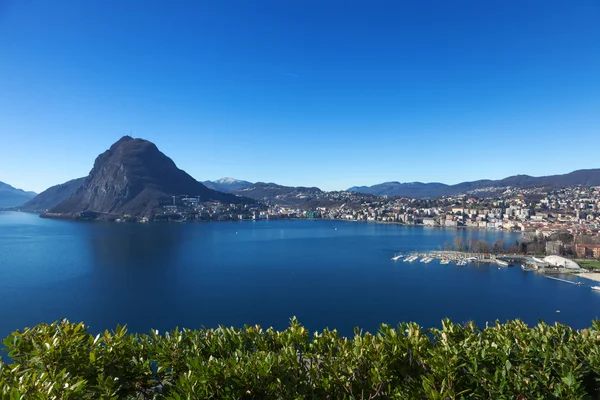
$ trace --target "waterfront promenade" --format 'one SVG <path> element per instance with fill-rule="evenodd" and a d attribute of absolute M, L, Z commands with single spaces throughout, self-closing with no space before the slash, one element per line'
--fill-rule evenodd
<path fill-rule="evenodd" d="M 580 273 L 574 274 L 582 278 L 598 282 L 600 282 L 600 273 L 588 272 L 582 272 L 584 273 Z"/>

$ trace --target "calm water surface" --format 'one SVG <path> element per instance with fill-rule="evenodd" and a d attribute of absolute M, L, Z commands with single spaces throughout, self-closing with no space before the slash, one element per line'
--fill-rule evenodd
<path fill-rule="evenodd" d="M 32 214 L 0 212 L 0 337 L 14 330 L 65 317 L 72 321 L 84 321 L 94 331 L 113 328 L 118 324 L 127 324 L 131 331 L 146 332 L 151 328 L 163 330 L 181 326 L 193 328 L 203 326 L 255 324 L 285 328 L 291 316 L 295 316 L 310 329 L 336 328 L 344 334 L 351 334 L 354 325 L 374 332 L 381 322 L 415 321 L 427 327 L 438 326 L 444 316 L 460 322 L 472 320 L 483 326 L 487 321 L 520 318 L 533 325 L 540 318 L 550 323 L 557 321 L 579 328 L 587 327 L 600 313 L 600 294 L 591 291 L 588 285 L 580 287 L 550 280 L 518 268 L 501 268 L 486 265 L 462 267 L 451 265 L 393 262 L 389 260 L 395 253 L 439 248 L 458 234 L 493 241 L 500 236 L 507 242 L 520 238 L 516 235 L 487 231 L 457 230 L 331 221 L 274 221 L 227 223 L 153 224 L 82 223 L 41 219 Z"/>

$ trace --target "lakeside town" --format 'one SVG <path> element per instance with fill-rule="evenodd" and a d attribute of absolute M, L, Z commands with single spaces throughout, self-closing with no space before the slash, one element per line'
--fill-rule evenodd
<path fill-rule="evenodd" d="M 577 236 L 598 236 L 600 232 L 600 187 L 575 187 L 552 190 L 545 192 L 541 189 L 509 189 L 496 197 L 477 197 L 470 195 L 463 195 L 433 199 L 415 199 L 371 196 L 370 200 L 362 199 L 360 195 L 350 192 L 323 192 L 326 197 L 339 205 L 313 207 L 284 205 L 272 200 L 254 205 L 224 205 L 217 202 L 201 203 L 195 198 L 182 197 L 180 201 L 174 199 L 173 205 L 164 205 L 166 216 L 178 216 L 183 219 L 206 220 L 252 220 L 275 219 L 331 219 L 370 222 L 383 222 L 436 227 L 490 229 L 530 233 L 547 238 L 554 234 L 564 232 Z"/>
<path fill-rule="evenodd" d="M 513 253 L 549 256 L 554 255 L 578 259 L 583 268 L 600 268 L 600 221 L 600 187 L 580 187 L 554 189 L 532 188 L 489 188 L 462 195 L 442 197 L 435 199 L 418 199 L 399 197 L 380 197 L 351 192 L 320 192 L 317 199 L 313 192 L 308 199 L 302 199 L 306 194 L 296 194 L 294 200 L 273 198 L 250 205 L 224 205 L 218 202 L 200 203 L 198 199 L 185 196 L 173 199 L 173 204 L 164 206 L 164 215 L 159 215 L 154 220 L 189 220 L 212 221 L 300 219 L 321 219 L 399 224 L 432 227 L 496 230 L 522 233 L 521 240 L 516 244 L 500 245 L 496 244 L 479 249 L 481 253 L 509 251 Z M 450 250 L 447 244 L 444 250 Z"/>

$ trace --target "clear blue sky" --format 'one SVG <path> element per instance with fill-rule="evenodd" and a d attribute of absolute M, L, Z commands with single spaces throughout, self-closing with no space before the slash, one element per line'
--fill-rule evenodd
<path fill-rule="evenodd" d="M 149 139 L 199 181 L 227 176 L 254 181 L 271 181 L 287 185 L 316 185 L 326 190 L 393 180 L 455 183 L 482 178 L 499 178 L 518 173 L 537 175 L 568 172 L 575 169 L 600 167 L 600 4 L 599 0 L 347 1 L 278 0 L 268 1 L 0 0 L 0 180 L 21 188 L 38 191 L 88 173 L 96 156 L 125 134 Z"/>

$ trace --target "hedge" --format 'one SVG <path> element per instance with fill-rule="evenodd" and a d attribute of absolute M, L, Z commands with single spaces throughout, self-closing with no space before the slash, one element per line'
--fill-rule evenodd
<path fill-rule="evenodd" d="M 341 337 L 336 330 L 326 330 L 312 335 L 294 318 L 287 329 L 280 331 L 252 326 L 198 330 L 178 329 L 162 334 L 156 331 L 144 335 L 128 334 L 125 326 L 93 336 L 82 323 L 74 324 L 65 320 L 15 332 L 3 341 L 12 361 L 8 364 L 0 362 L 1 399 L 366 399 L 597 399 L 600 394 L 600 322 L 593 320 L 591 328 L 577 331 L 559 323 L 552 326 L 542 323 L 530 328 L 520 320 L 494 324 L 481 329 L 471 323 L 463 325 L 444 320 L 441 329 L 424 329 L 414 323 L 403 323 L 394 328 L 383 324 L 375 335 L 356 330 L 353 338 Z"/>

